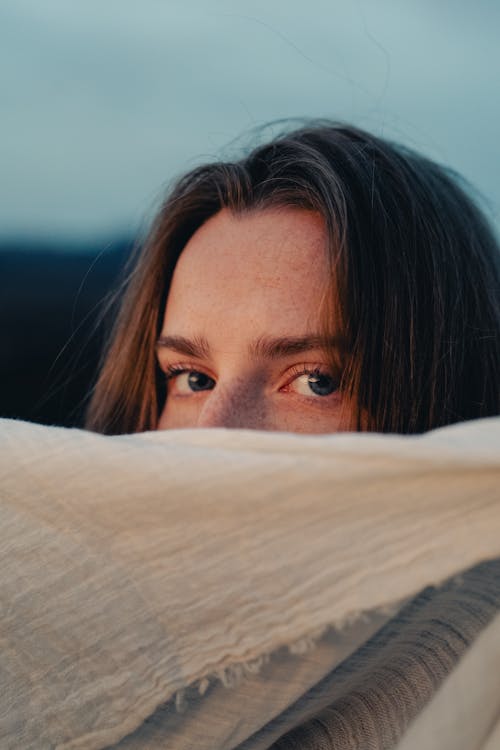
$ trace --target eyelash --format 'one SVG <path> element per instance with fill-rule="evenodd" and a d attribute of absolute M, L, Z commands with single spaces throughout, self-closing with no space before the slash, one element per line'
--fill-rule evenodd
<path fill-rule="evenodd" d="M 335 375 L 325 369 L 322 369 L 320 366 L 312 367 L 306 364 L 296 365 L 290 368 L 290 376 L 285 385 L 289 385 L 295 379 L 303 375 L 327 376 L 335 379 Z M 187 372 L 203 372 L 195 367 L 178 363 L 177 365 L 167 365 L 165 369 L 166 377 L 167 382 L 174 378 Z M 340 377 L 336 379 L 340 381 Z"/>
<path fill-rule="evenodd" d="M 165 379 L 169 380 L 173 378 L 186 372 L 198 371 L 194 368 L 181 365 L 167 365 L 165 369 L 166 374 L 167 378 Z"/>
<path fill-rule="evenodd" d="M 302 375 L 306 375 L 327 376 L 334 377 L 333 374 L 320 366 L 310 367 L 312 366 L 305 364 L 300 365 L 296 365 L 290 368 L 290 373 L 293 377 L 290 378 L 289 382 L 298 377 Z"/>

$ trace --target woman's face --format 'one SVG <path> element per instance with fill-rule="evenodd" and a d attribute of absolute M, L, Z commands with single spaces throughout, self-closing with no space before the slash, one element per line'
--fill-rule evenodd
<path fill-rule="evenodd" d="M 223 427 L 311 433 L 323 433 L 350 429 L 352 411 L 338 390 L 342 359 L 339 342 L 339 366 L 333 369 L 323 350 L 319 314 L 327 278 L 326 237 L 322 218 L 315 212 L 292 208 L 273 208 L 236 215 L 225 209 L 207 221 L 192 237 L 181 254 L 174 273 L 167 301 L 158 349 L 158 361 L 167 378 L 167 397 L 157 428 Z"/>

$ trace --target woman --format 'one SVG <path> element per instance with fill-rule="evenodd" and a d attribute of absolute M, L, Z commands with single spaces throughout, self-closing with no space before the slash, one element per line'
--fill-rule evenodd
<path fill-rule="evenodd" d="M 280 136 L 237 162 L 208 164 L 189 173 L 178 182 L 160 211 L 130 279 L 108 351 L 89 406 L 87 428 L 110 434 L 176 427 L 221 426 L 313 433 L 346 430 L 416 433 L 458 421 L 499 414 L 498 376 L 500 360 L 500 253 L 489 224 L 452 174 L 423 157 L 354 128 L 321 123 Z"/>
<path fill-rule="evenodd" d="M 13 747 L 85 747 L 257 750 L 388 749 L 410 738 L 400 749 L 480 747 L 498 716 L 499 561 L 483 562 L 499 554 L 499 464 L 494 446 L 499 433 L 498 420 L 484 420 L 415 439 L 362 435 L 316 439 L 218 431 L 149 433 L 118 439 L 15 422 L 0 426 L 1 528 L 5 529 L 0 597 L 9 603 L 5 626 L 7 668 L 1 671 L 0 732 Z M 259 148 L 239 163 L 208 165 L 180 180 L 161 212 L 134 270 L 89 410 L 88 426 L 100 432 L 121 433 L 178 427 L 217 426 L 323 433 L 344 430 L 411 432 L 498 412 L 499 251 L 484 219 L 452 178 L 431 162 L 354 129 L 323 125 L 302 129 Z M 461 573 L 440 587 L 420 589 Z M 473 672 L 462 654 L 474 654 Z"/>

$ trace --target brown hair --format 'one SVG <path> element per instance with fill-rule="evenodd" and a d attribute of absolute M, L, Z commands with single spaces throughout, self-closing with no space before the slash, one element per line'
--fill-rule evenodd
<path fill-rule="evenodd" d="M 156 362 L 155 346 L 176 261 L 190 237 L 210 217 L 225 207 L 237 213 L 272 206 L 294 206 L 319 211 L 325 220 L 328 242 L 332 294 L 323 311 L 325 333 L 330 331 L 333 319 L 339 320 L 349 353 L 341 386 L 357 404 L 357 429 L 361 428 L 361 413 L 368 415 L 362 429 L 402 433 L 420 432 L 453 422 L 499 414 L 500 408 L 498 381 L 500 358 L 500 255 L 495 237 L 485 218 L 466 193 L 457 176 L 420 155 L 352 127 L 321 123 L 279 136 L 238 161 L 213 163 L 193 170 L 177 182 L 160 211 L 130 275 L 116 323 L 88 409 L 86 427 L 109 434 L 154 430 L 165 397 L 164 378 Z"/>

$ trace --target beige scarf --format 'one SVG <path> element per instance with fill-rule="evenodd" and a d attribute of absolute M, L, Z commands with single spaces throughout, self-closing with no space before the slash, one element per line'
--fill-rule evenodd
<path fill-rule="evenodd" d="M 307 436 L 226 430 L 184 430 L 115 437 L 0 420 L 0 590 L 2 657 L 0 676 L 0 748 L 127 748 L 264 748 L 334 703 L 345 733 L 350 719 L 337 685 L 374 679 L 377 656 L 398 640 L 413 616 L 436 619 L 409 601 L 427 585 L 441 582 L 486 559 L 500 556 L 500 418 L 456 425 L 417 437 L 350 434 Z M 457 617 L 476 621 L 473 637 L 486 627 L 495 610 L 492 568 L 465 581 L 469 600 L 479 585 L 489 605 L 476 616 L 469 607 Z M 430 597 L 443 603 L 462 600 L 456 580 Z M 457 661 L 451 658 L 433 687 L 434 693 Z M 402 735 L 394 730 L 389 739 L 365 747 L 391 746 Z M 402 705 L 404 729 L 415 717 Z M 500 700 L 481 719 L 490 724 Z M 498 657 L 487 644 L 488 664 Z M 424 717 L 417 700 L 413 710 Z M 377 707 L 366 709 L 376 719 Z"/>

